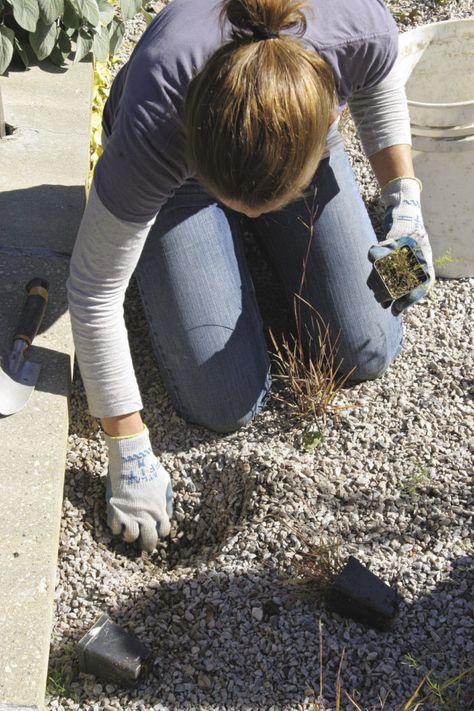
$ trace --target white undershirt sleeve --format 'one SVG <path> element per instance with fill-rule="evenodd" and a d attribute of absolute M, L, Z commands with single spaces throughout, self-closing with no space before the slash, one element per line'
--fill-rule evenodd
<path fill-rule="evenodd" d="M 71 259 L 70 272 L 67 283 L 69 307 L 77 359 L 83 380 L 91 414 L 100 418 L 121 415 L 137 411 L 143 407 L 133 367 L 123 313 L 125 291 L 138 261 L 153 220 L 146 223 L 132 223 L 116 218 L 103 204 L 92 186 Z"/>
<path fill-rule="evenodd" d="M 348 101 L 348 105 L 365 152 L 368 157 L 389 146 L 403 144 L 412 145 L 409 115 L 404 83 L 396 63 L 388 76 L 376 86 L 368 90 L 356 92 Z"/>

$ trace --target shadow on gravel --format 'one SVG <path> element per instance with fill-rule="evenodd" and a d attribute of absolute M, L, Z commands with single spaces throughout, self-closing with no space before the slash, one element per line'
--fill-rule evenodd
<path fill-rule="evenodd" d="M 116 687 L 108 687 L 107 695 L 111 704 L 115 699 L 123 709 L 133 700 L 139 700 L 148 710 L 161 701 L 165 708 L 186 711 L 200 707 L 230 709 L 246 707 L 252 709 L 295 708 L 319 695 L 320 659 L 319 620 L 323 626 L 323 696 L 329 708 L 334 706 L 336 677 L 343 648 L 345 654 L 341 677 L 343 687 L 363 708 L 380 709 L 379 701 L 366 691 L 377 687 L 386 711 L 398 711 L 425 675 L 430 677 L 419 695 L 426 700 L 420 708 L 427 710 L 439 708 L 466 711 L 471 708 L 468 695 L 473 679 L 472 673 L 452 681 L 473 663 L 469 629 L 473 625 L 470 613 L 474 558 L 455 559 L 448 578 L 413 603 L 403 605 L 392 632 L 378 633 L 329 613 L 319 603 L 294 598 L 286 581 L 270 568 L 259 573 L 230 574 L 211 570 L 173 583 L 157 579 L 132 599 L 106 611 L 115 622 L 135 633 L 153 649 L 154 661 L 151 672 L 128 694 Z M 50 677 L 62 676 L 63 686 L 82 706 L 98 703 L 101 697 L 93 678 L 79 676 L 74 650 L 78 636 L 51 650 Z M 457 626 L 447 619 L 447 608 L 455 610 Z M 347 698 L 342 708 L 353 709 Z"/>
<path fill-rule="evenodd" d="M 424 677 L 429 675 L 420 697 L 428 697 L 421 708 L 431 710 L 469 711 L 470 675 L 455 680 L 474 663 L 472 592 L 474 585 L 474 559 L 466 556 L 453 561 L 449 573 L 432 567 L 425 580 L 445 578 L 413 602 L 404 602 L 392 631 L 381 634 L 326 611 L 322 601 L 297 599 L 280 571 L 274 570 L 271 556 L 265 563 L 258 559 L 259 572 L 248 568 L 249 562 L 234 555 L 231 538 L 240 530 L 244 536 L 255 529 L 259 490 L 257 482 L 239 459 L 226 459 L 224 476 L 221 463 L 214 458 L 197 493 L 197 522 L 189 513 L 178 526 L 181 537 L 168 540 L 152 555 L 142 554 L 138 546 L 131 546 L 111 537 L 106 526 L 103 480 L 92 470 L 70 467 L 64 494 L 82 514 L 84 527 L 89 530 L 97 545 L 112 554 L 114 567 L 133 562 L 136 587 L 129 597 L 124 593 L 117 604 L 108 603 L 98 583 L 90 582 L 87 594 L 97 611 L 106 612 L 114 622 L 134 633 L 153 650 L 154 663 L 148 676 L 131 692 L 108 685 L 107 698 L 124 710 L 139 700 L 148 711 L 160 702 L 171 711 L 217 708 L 233 710 L 245 706 L 252 710 L 311 708 L 310 700 L 319 695 L 320 659 L 319 622 L 323 627 L 323 695 L 327 708 L 334 708 L 337 672 L 343 651 L 342 686 L 364 710 L 377 711 L 381 708 L 374 690 L 385 700 L 385 711 L 399 711 Z M 102 701 L 106 682 L 79 674 L 75 645 L 90 626 L 90 611 L 78 609 L 69 636 L 59 645 L 51 644 L 50 690 L 63 688 L 58 697 L 86 708 Z M 181 575 L 181 580 L 167 580 L 172 570 Z M 225 569 L 228 543 L 230 573 Z M 342 709 L 353 708 L 347 699 Z M 204 510 L 199 502 L 210 502 Z"/>
<path fill-rule="evenodd" d="M 79 674 L 74 647 L 90 626 L 91 609 L 76 609 L 68 637 L 61 645 L 51 644 L 50 674 L 64 690 L 56 692 L 62 703 L 75 701 L 80 709 L 104 707 L 104 694 L 115 707 L 187 711 L 213 708 L 258 710 L 312 708 L 311 699 L 320 694 L 320 621 L 323 629 L 323 694 L 326 707 L 334 708 L 337 672 L 343 651 L 342 685 L 364 709 L 379 710 L 377 695 L 386 700 L 385 711 L 398 711 L 427 673 L 432 693 L 421 708 L 430 711 L 440 708 L 462 711 L 471 709 L 467 694 L 470 683 L 467 675 L 458 681 L 452 681 L 474 661 L 472 606 L 474 559 L 466 557 L 453 560 L 450 570 L 440 572 L 432 558 L 427 559 L 426 594 L 404 604 L 391 632 L 379 633 L 327 612 L 321 602 L 294 598 L 289 584 L 270 557 L 263 563 L 258 546 L 254 572 L 248 558 L 232 549 L 233 536 L 252 534 L 259 522 L 258 507 L 262 491 L 273 501 L 273 481 L 265 470 L 263 488 L 252 466 L 231 449 L 224 459 L 211 447 L 224 437 L 185 423 L 175 413 L 159 380 L 136 287 L 132 284 L 127 295 L 126 314 L 134 360 L 145 403 L 144 419 L 148 422 L 157 453 L 170 454 L 190 476 L 173 475 L 176 497 L 175 533 L 151 556 L 112 537 L 106 528 L 105 486 L 89 453 L 86 460 L 70 465 L 66 481 L 65 496 L 81 516 L 113 577 L 122 567 L 137 581 L 130 595 L 113 593 L 118 602 L 110 602 L 104 581 L 88 581 L 87 598 L 95 612 L 107 612 L 113 621 L 134 633 L 153 649 L 154 661 L 150 674 L 129 692 Z M 251 267 L 266 323 L 272 315 L 285 322 L 284 300 L 276 301 L 272 277 L 250 244 Z M 428 484 L 419 487 L 418 495 L 405 505 L 405 530 L 410 533 L 411 519 L 424 508 L 425 531 L 436 532 L 439 514 L 433 510 L 432 498 L 440 495 Z M 318 495 L 330 503 L 329 510 L 351 525 L 351 514 L 358 508 L 360 517 L 375 502 L 364 494 L 340 497 L 321 485 Z M 97 423 L 86 415 L 85 400 L 78 381 L 70 432 L 89 438 L 97 431 Z M 375 526 L 364 531 L 364 546 L 388 545 L 401 534 Z M 264 416 L 259 424 L 266 436 L 274 436 L 275 420 L 266 427 Z M 186 510 L 181 512 L 178 505 L 186 487 Z M 427 681 L 420 698 L 431 692 Z M 341 708 L 353 708 L 346 698 Z M 171 571 L 182 579 L 169 580 Z M 404 565 L 411 574 L 411 561 Z M 251 550 L 246 540 L 245 555 Z"/>
<path fill-rule="evenodd" d="M 193 487 L 196 502 L 193 509 L 191 498 L 186 499 L 186 516 L 180 515 L 179 504 L 182 488 L 179 482 L 175 487 L 175 511 L 172 521 L 171 538 L 161 543 L 153 562 L 163 573 L 179 568 L 185 568 L 211 562 L 219 556 L 232 537 L 247 528 L 258 513 L 258 499 L 255 495 L 257 486 L 248 464 L 237 459 L 233 465 L 227 457 L 224 470 L 217 460 L 202 468 L 201 478 Z M 72 505 L 81 512 L 83 524 L 92 534 L 97 544 L 106 546 L 117 556 L 122 556 L 131 560 L 138 560 L 142 554 L 139 544 L 130 545 L 111 535 L 106 525 L 105 480 L 82 465 L 78 467 L 70 466 L 66 473 L 65 495 Z M 266 482 L 266 494 L 272 489 Z"/>

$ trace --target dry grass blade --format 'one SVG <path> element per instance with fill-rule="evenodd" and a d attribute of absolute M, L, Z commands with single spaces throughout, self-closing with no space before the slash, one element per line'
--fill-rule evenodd
<path fill-rule="evenodd" d="M 370 708 L 361 705 L 354 697 L 358 692 L 354 690 L 350 693 L 343 688 L 341 680 L 345 654 L 345 647 L 341 653 L 335 682 L 334 695 L 335 702 L 334 711 L 342 711 L 342 695 L 352 705 L 343 707 L 355 711 L 383 711 L 387 708 L 386 705 L 388 694 L 383 700 L 379 695 L 378 704 L 369 706 Z M 321 620 L 319 620 L 319 693 L 317 693 L 312 684 L 307 683 L 314 697 L 314 711 L 325 711 L 324 698 L 324 680 L 323 663 L 324 659 L 323 650 L 323 626 Z M 422 708 L 429 697 L 425 697 L 413 704 L 419 695 L 422 688 L 429 678 L 429 674 L 424 676 L 411 696 L 402 706 L 397 706 L 397 711 L 416 711 Z M 469 669 L 467 671 L 460 674 L 454 679 L 450 680 L 450 684 L 469 673 Z"/>
<path fill-rule="evenodd" d="M 341 655 L 337 673 L 336 682 L 336 711 L 341 711 L 341 676 L 343 661 L 344 659 L 345 649 L 343 649 Z"/>
<path fill-rule="evenodd" d="M 435 700 L 439 704 L 445 704 L 444 695 L 447 691 L 455 692 L 457 697 L 457 704 L 459 704 L 459 694 L 461 691 L 461 682 L 465 679 L 468 683 L 473 680 L 474 672 L 474 666 L 471 666 L 455 676 L 447 679 L 440 683 L 436 682 L 432 677 L 432 670 L 426 675 L 425 680 L 429 687 L 429 691 L 421 700 L 419 706 L 429 701 Z M 463 710 L 472 709 L 473 705 L 467 697 L 466 702 L 463 706 Z M 471 696 L 472 701 L 472 691 L 467 690 L 466 697 Z"/>
<path fill-rule="evenodd" d="M 302 555 L 303 559 L 301 563 L 295 568 L 295 576 L 287 582 L 295 586 L 297 593 L 302 597 L 313 596 L 317 594 L 323 595 L 328 592 L 337 575 L 340 565 L 337 553 L 337 545 L 331 546 L 324 542 L 313 544 L 308 552 Z"/>
<path fill-rule="evenodd" d="M 413 703 L 418 696 L 422 688 L 427 681 L 428 675 L 426 675 L 420 682 L 410 698 L 402 707 L 401 711 L 417 711 L 421 706 L 423 702 L 418 702 L 413 708 L 412 705 Z"/>
<path fill-rule="evenodd" d="M 342 361 L 337 362 L 337 351 L 340 335 L 332 340 L 329 328 L 311 305 L 299 295 L 295 295 L 295 308 L 296 336 L 283 336 L 279 344 L 271 330 L 270 337 L 274 350 L 272 356 L 276 368 L 275 379 L 281 381 L 284 387 L 283 394 L 274 394 L 275 399 L 286 404 L 292 414 L 304 419 L 309 417 L 325 419 L 328 412 L 348 408 L 333 406 L 332 402 L 355 370 L 353 369 L 343 375 L 340 372 Z M 302 322 L 302 305 L 309 313 L 309 323 L 303 331 Z"/>
<path fill-rule="evenodd" d="M 298 540 L 307 550 L 300 554 L 302 560 L 292 565 L 294 574 L 287 578 L 285 582 L 293 587 L 292 594 L 303 598 L 312 597 L 316 594 L 324 595 L 328 591 L 336 577 L 342 568 L 342 560 L 340 552 L 340 542 L 337 540 L 330 543 L 319 535 L 319 540 L 315 539 L 312 531 L 296 522 L 293 526 L 286 521 L 281 522 Z"/>
<path fill-rule="evenodd" d="M 347 691 L 344 692 L 346 696 L 353 705 L 354 709 L 357 711 L 365 711 L 348 693 Z"/>
<path fill-rule="evenodd" d="M 332 406 L 332 402 L 352 374 L 354 368 L 344 375 L 340 375 L 342 362 L 337 362 L 337 350 L 340 338 L 340 334 L 332 341 L 329 327 L 314 307 L 302 297 L 311 248 L 315 233 L 316 207 L 316 189 L 315 189 L 311 206 L 306 202 L 308 217 L 307 223 L 300 218 L 301 223 L 307 228 L 309 236 L 298 293 L 294 295 L 294 311 L 296 330 L 296 335 L 290 337 L 282 336 L 280 345 L 270 329 L 269 335 L 274 349 L 272 356 L 276 369 L 275 379 L 281 381 L 284 386 L 283 395 L 273 395 L 275 399 L 286 404 L 292 414 L 301 418 L 322 418 L 324 422 L 328 410 L 348 409 L 347 407 L 337 408 Z M 309 317 L 303 323 L 302 312 L 303 307 L 308 313 Z"/>
<path fill-rule="evenodd" d="M 319 633 L 320 655 L 319 653 L 320 661 L 320 683 L 319 698 L 319 702 L 322 709 L 323 702 L 323 640 L 322 623 L 319 619 Z"/>

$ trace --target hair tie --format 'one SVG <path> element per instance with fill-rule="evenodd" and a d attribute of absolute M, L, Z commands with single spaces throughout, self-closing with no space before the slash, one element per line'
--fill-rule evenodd
<path fill-rule="evenodd" d="M 253 32 L 254 38 L 257 40 L 263 40 L 277 38 L 281 37 L 279 31 L 275 31 L 263 29 L 255 29 Z"/>

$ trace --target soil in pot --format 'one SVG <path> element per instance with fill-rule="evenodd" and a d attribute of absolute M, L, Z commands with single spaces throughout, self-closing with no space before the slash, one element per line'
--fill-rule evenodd
<path fill-rule="evenodd" d="M 392 299 L 397 299 L 407 294 L 417 287 L 421 284 L 427 281 L 428 277 L 422 266 L 411 247 L 405 245 L 374 261 L 374 266 L 388 293 Z"/>

